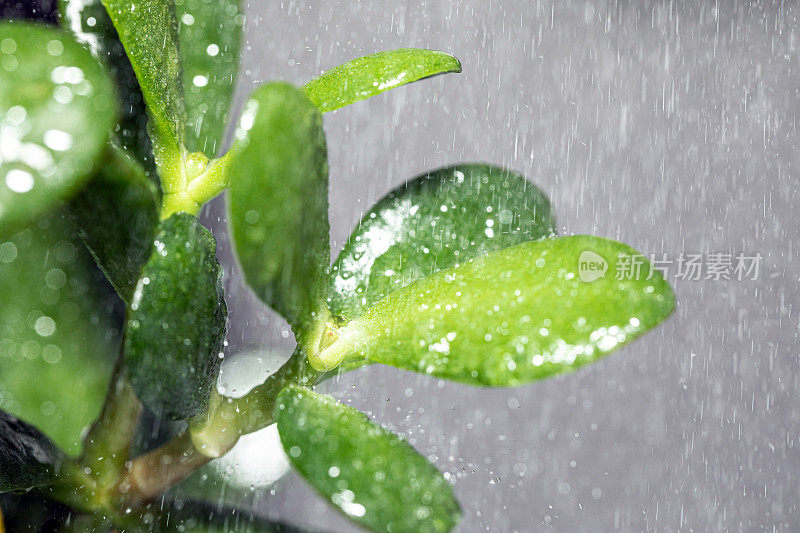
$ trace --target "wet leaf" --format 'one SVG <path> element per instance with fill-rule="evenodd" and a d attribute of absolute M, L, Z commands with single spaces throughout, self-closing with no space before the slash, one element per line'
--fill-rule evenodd
<path fill-rule="evenodd" d="M 276 404 L 275 416 L 283 446 L 293 464 L 308 482 L 353 521 L 374 531 L 450 531 L 459 520 L 460 510 L 450 486 L 437 469 L 398 436 L 371 421 L 361 412 L 304 388 L 291 386 L 280 392 Z"/>
<path fill-rule="evenodd" d="M 625 245 L 608 239 L 586 236 L 570 236 L 529 242 L 492 252 L 460 266 L 441 271 L 391 294 L 341 330 L 327 357 L 346 352 L 356 355 L 355 360 L 363 359 L 476 385 L 513 386 L 574 369 L 594 360 L 623 345 L 662 322 L 674 308 L 672 289 L 657 270 L 648 281 L 649 264 L 637 251 Z M 642 261 L 641 274 L 633 279 L 615 280 L 619 268 L 624 271 L 625 257 L 635 257 Z M 584 263 L 584 271 L 579 270 L 579 263 Z"/>
<path fill-rule="evenodd" d="M 186 137 L 187 149 L 191 152 L 202 151 L 210 158 L 216 155 L 225 131 L 237 75 L 244 17 L 241 7 L 241 0 L 175 0 L 175 7 L 179 25 L 179 47 L 183 71 L 183 85 L 188 117 Z"/>
<path fill-rule="evenodd" d="M 299 90 L 285 83 L 271 83 L 258 89 L 246 105 L 237 133 L 238 141 L 231 163 L 231 182 L 229 190 L 229 219 L 235 247 L 246 281 L 263 301 L 282 314 L 297 331 L 309 328 L 314 316 L 324 308 L 329 260 L 328 188 L 328 171 L 325 139 L 319 111 Z"/>
<path fill-rule="evenodd" d="M 100 289 L 101 277 L 84 247 L 72 231 L 72 225 L 60 215 L 56 215 L 5 239 L 0 238 L 0 408 L 39 428 L 61 448 L 72 454 L 80 452 L 80 439 L 83 429 L 97 417 L 103 402 L 114 359 L 119 348 L 105 289 Z"/>
<path fill-rule="evenodd" d="M 159 219 L 158 190 L 146 176 L 143 168 L 120 148 L 110 147 L 105 161 L 90 183 L 67 207 L 79 234 L 97 263 L 122 299 L 130 303 L 142 267 L 150 255 L 155 229 Z"/>
<path fill-rule="evenodd" d="M 342 250 L 332 270 L 332 286 L 329 305 L 333 313 L 348 318 L 355 317 L 390 293 L 416 280 L 467 261 L 490 251 L 555 234 L 555 218 L 548 199 L 537 187 L 515 172 L 484 164 L 463 164 L 438 169 L 409 181 L 388 194 L 366 213 Z"/>
<path fill-rule="evenodd" d="M 155 168 L 150 140 L 146 130 L 147 118 L 144 100 L 135 74 L 112 22 L 101 0 L 59 0 L 62 26 L 73 34 L 76 40 L 89 48 L 93 55 L 103 61 L 117 88 L 119 119 L 113 135 L 122 148 L 134 155 L 150 174 L 150 178 L 156 181 Z"/>
<path fill-rule="evenodd" d="M 212 388 L 216 382 L 227 315 L 221 281 L 222 270 L 215 256 L 216 244 L 211 234 L 191 214 L 177 213 L 159 225 L 150 257 L 143 269 L 130 305 L 126 329 L 126 356 L 132 383 L 141 401 L 162 418 L 183 419 L 201 414 L 207 406 Z"/>
<path fill-rule="evenodd" d="M 0 410 L 0 492 L 19 490 L 27 490 L 33 487 L 47 484 L 52 478 L 61 460 L 61 454 L 54 444 L 37 429 Z"/>
<path fill-rule="evenodd" d="M 323 112 L 329 112 L 376 95 L 390 89 L 439 74 L 461 72 L 461 64 L 455 57 L 440 51 L 410 48 L 379 52 L 358 58 L 333 68 L 307 83 L 303 88 L 310 100 Z"/>
<path fill-rule="evenodd" d="M 182 187 L 184 131 L 186 120 L 186 113 L 181 84 L 181 68 L 178 47 L 178 35 L 173 2 L 166 0 L 102 0 L 123 44 L 140 86 L 150 117 L 149 130 L 157 167 L 161 176 L 164 192 L 172 192 L 173 187 Z"/>
<path fill-rule="evenodd" d="M 105 143 L 114 120 L 114 96 L 112 82 L 96 59 L 85 49 L 64 33 L 49 27 L 30 24 L 0 23 L 0 235 L 9 235 L 54 207 L 56 203 L 77 191 L 90 174 L 97 159 L 102 156 Z"/>

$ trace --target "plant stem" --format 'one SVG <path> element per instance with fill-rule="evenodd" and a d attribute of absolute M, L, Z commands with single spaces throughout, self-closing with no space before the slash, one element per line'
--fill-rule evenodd
<path fill-rule="evenodd" d="M 98 492 L 106 492 L 115 486 L 124 469 L 124 465 L 128 461 L 131 443 L 134 437 L 142 407 L 128 379 L 122 349 L 116 363 L 103 408 L 99 418 L 91 427 L 84 439 L 83 452 L 80 464 L 88 469 L 97 486 Z"/>
<path fill-rule="evenodd" d="M 158 496 L 163 492 L 187 477 L 196 470 L 209 462 L 211 458 L 197 451 L 193 445 L 189 431 L 185 431 L 167 443 L 133 460 L 127 476 L 120 485 L 120 490 L 124 495 L 126 501 L 135 504 L 148 501 Z"/>
<path fill-rule="evenodd" d="M 221 456 L 231 449 L 241 435 L 251 433 L 269 425 L 273 422 L 273 413 L 277 394 L 289 383 L 312 386 L 325 375 L 310 368 L 304 352 L 298 348 L 286 364 L 243 397 L 235 399 L 218 396 L 217 405 L 212 407 L 204 420 L 192 420 L 189 429 L 165 444 L 133 460 L 126 477 L 121 484 L 120 492 L 127 494 L 126 500 L 133 504 L 141 503 L 156 497 L 213 459 Z"/>

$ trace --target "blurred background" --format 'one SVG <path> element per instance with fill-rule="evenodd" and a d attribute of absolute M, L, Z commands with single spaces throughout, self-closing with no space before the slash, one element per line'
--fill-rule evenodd
<path fill-rule="evenodd" d="M 325 115 L 330 157 L 332 246 L 337 253 L 364 211 L 389 190 L 428 169 L 461 161 L 485 161 L 519 170 L 551 196 L 563 234 L 588 233 L 618 239 L 669 261 L 667 277 L 677 291 L 678 309 L 667 323 L 635 343 L 576 374 L 515 389 L 483 390 L 375 365 L 324 383 L 321 389 L 374 415 L 376 420 L 399 431 L 452 478 L 464 511 L 461 531 L 528 531 L 547 528 L 557 531 L 790 531 L 800 529 L 800 378 L 798 331 L 798 193 L 800 82 L 800 2 L 731 2 L 427 0 L 421 3 L 294 0 L 246 3 L 246 39 L 237 94 L 238 109 L 256 85 L 278 78 L 301 84 L 325 69 L 366 53 L 401 47 L 424 47 L 450 51 L 463 62 L 463 73 L 426 80 Z M 294 347 L 286 324 L 252 297 L 242 284 L 226 240 L 224 199 L 217 199 L 203 215 L 219 240 L 231 308 L 230 354 L 253 350 L 285 357 Z M 267 514 L 329 531 L 352 527 L 291 472 L 269 489 L 256 488 L 255 504 Z M 680 254 L 700 254 L 705 278 L 716 253 L 762 257 L 758 279 L 681 279 L 677 271 Z"/>

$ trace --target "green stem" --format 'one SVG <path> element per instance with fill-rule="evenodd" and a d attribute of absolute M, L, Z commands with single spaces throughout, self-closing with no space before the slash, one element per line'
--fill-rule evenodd
<path fill-rule="evenodd" d="M 115 498 L 113 491 L 124 471 L 142 408 L 140 403 L 128 379 L 122 351 L 120 353 L 112 377 L 103 408 L 99 418 L 91 427 L 84 439 L 83 454 L 79 463 L 93 480 L 98 497 L 103 501 Z"/>
<path fill-rule="evenodd" d="M 232 150 L 229 150 L 224 156 L 209 163 L 202 153 L 189 154 L 186 158 L 185 167 L 188 181 L 182 188 L 165 191 L 162 204 L 161 219 L 164 220 L 173 214 L 179 212 L 186 212 L 194 215 L 198 214 L 202 206 L 223 192 L 229 184 L 229 167 L 231 159 Z"/>

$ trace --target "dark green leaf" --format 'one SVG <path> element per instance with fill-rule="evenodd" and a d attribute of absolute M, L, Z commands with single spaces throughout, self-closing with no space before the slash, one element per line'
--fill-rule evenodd
<path fill-rule="evenodd" d="M 211 234 L 191 214 L 177 213 L 159 225 L 150 257 L 143 269 L 129 308 L 126 332 L 126 355 L 132 383 L 143 403 L 163 418 L 180 419 L 196 416 L 205 410 L 217 377 L 227 314 L 221 283 L 222 270 L 215 256 L 216 244 Z"/>
<path fill-rule="evenodd" d="M 328 171 L 325 139 L 319 111 L 299 90 L 285 83 L 271 83 L 258 89 L 246 105 L 237 134 L 238 143 L 232 156 L 229 198 L 229 220 L 237 254 L 246 280 L 260 298 L 283 315 L 296 330 L 305 331 L 325 307 L 325 294 L 329 261 L 328 187 Z"/>
<path fill-rule="evenodd" d="M 155 229 L 159 219 L 158 190 L 147 177 L 142 167 L 120 149 L 110 146 L 107 158 L 88 186 L 69 204 L 68 209 L 81 237 L 94 258 L 124 302 L 130 302 L 142 267 L 150 255 Z"/>
<path fill-rule="evenodd" d="M 107 67 L 111 76 L 116 83 L 118 98 L 119 119 L 114 135 L 122 148 L 134 155 L 150 174 L 151 179 L 155 180 L 156 176 L 150 140 L 146 130 L 147 118 L 144 100 L 135 74 L 112 22 L 100 0 L 59 0 L 62 25 L 81 43 L 88 47 L 94 56 L 101 59 Z"/>
<path fill-rule="evenodd" d="M 275 414 L 282 444 L 293 464 L 308 482 L 352 520 L 374 531 L 450 531 L 459 520 L 460 510 L 450 486 L 434 466 L 397 435 L 373 423 L 361 412 L 301 387 L 289 386 L 278 395 Z"/>
<path fill-rule="evenodd" d="M 104 146 L 114 119 L 114 93 L 111 81 L 97 60 L 85 49 L 64 33 L 48 27 L 14 23 L 0 23 L 0 235 L 8 235 L 54 207 L 57 202 L 77 191 L 91 172 L 95 163 L 102 155 Z"/>
<path fill-rule="evenodd" d="M 238 71 L 239 55 L 244 17 L 241 8 L 241 0 L 174 0 L 179 26 L 180 55 L 183 69 L 183 84 L 188 117 L 186 137 L 188 151 L 202 151 L 210 158 L 215 156 L 224 135 Z"/>
<path fill-rule="evenodd" d="M 539 189 L 515 172 L 484 164 L 463 164 L 439 169 L 413 179 L 386 195 L 365 215 L 349 239 L 333 267 L 330 306 L 333 313 L 348 318 L 356 317 L 390 293 L 418 279 L 467 261 L 490 251 L 555 234 L 555 219 L 548 200 Z"/>
<path fill-rule="evenodd" d="M 6 239 L 0 239 L 0 408 L 34 425 L 47 434 L 61 448 L 73 454 L 79 453 L 82 430 L 97 417 L 102 406 L 118 345 L 105 290 L 99 290 L 101 279 L 79 239 L 72 234 L 72 225 L 57 215 Z"/>
<path fill-rule="evenodd" d="M 0 494 L 0 509 L 2 509 L 2 518 L 7 532 L 14 533 L 42 533 L 44 527 L 59 527 L 67 520 L 75 517 L 65 505 L 44 498 L 33 492 L 28 492 L 23 494 L 16 494 L 10 493 Z"/>
<path fill-rule="evenodd" d="M 173 2 L 168 0 L 103 0 L 136 75 L 150 116 L 149 130 L 156 162 L 162 179 L 162 185 L 165 193 L 183 189 L 185 177 L 183 171 L 184 133 L 186 114 L 181 84 L 181 67 L 179 58 L 177 26 Z"/>
<path fill-rule="evenodd" d="M 0 492 L 5 492 L 19 490 L 25 490 L 48 483 L 52 478 L 62 458 L 61 453 L 50 440 L 35 428 L 0 410 Z"/>
<path fill-rule="evenodd" d="M 441 271 L 391 294 L 341 330 L 339 339 L 320 357 L 335 360 L 345 352 L 372 361 L 477 385 L 512 386 L 570 370 L 592 361 L 625 344 L 663 321 L 674 308 L 674 297 L 670 287 L 657 270 L 649 280 L 649 264 L 635 249 L 611 240 L 587 236 L 571 236 L 529 242 L 492 252 L 460 266 Z M 624 269 L 626 256 L 642 261 L 641 273 L 633 279 L 615 280 L 619 268 Z M 594 269 L 604 264 L 607 268 L 601 277 Z M 579 270 L 579 263 L 593 263 L 584 267 L 585 272 Z"/>
<path fill-rule="evenodd" d="M 455 57 L 440 51 L 421 49 L 400 49 L 380 52 L 355 59 L 331 69 L 306 84 L 303 88 L 309 98 L 323 113 L 332 111 L 383 92 L 390 89 L 439 74 L 461 72 L 461 64 Z"/>

